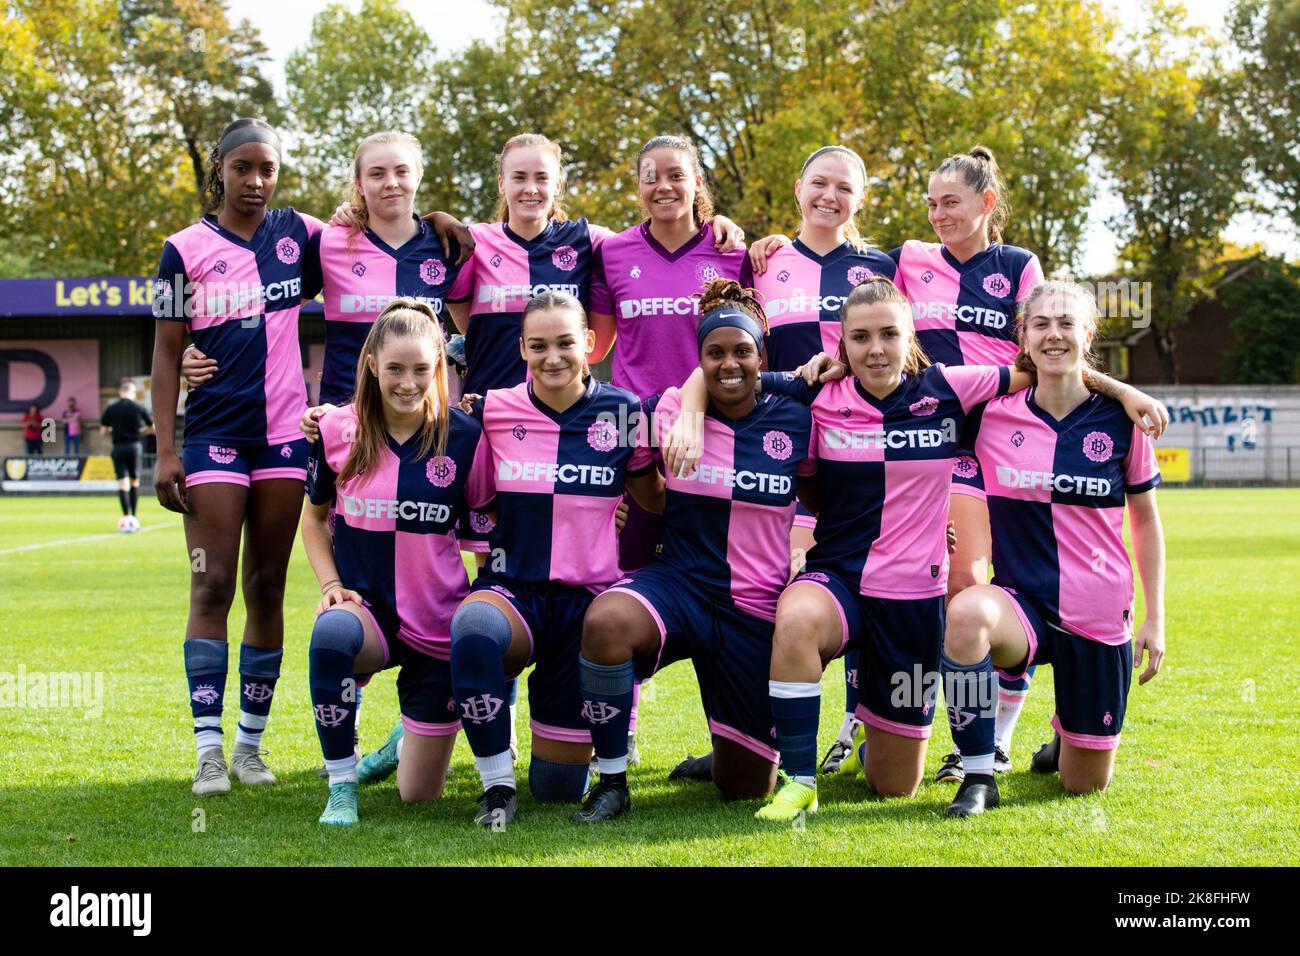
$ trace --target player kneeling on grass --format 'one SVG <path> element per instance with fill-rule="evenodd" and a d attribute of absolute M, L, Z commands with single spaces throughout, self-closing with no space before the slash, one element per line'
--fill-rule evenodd
<path fill-rule="evenodd" d="M 405 739 L 396 778 L 403 802 L 436 800 L 442 791 L 458 727 L 449 660 L 452 614 L 470 590 L 456 535 L 457 520 L 467 514 L 468 497 L 483 505 L 491 493 L 482 428 L 470 415 L 448 405 L 446 360 L 441 330 L 431 308 L 411 298 L 397 298 L 378 316 L 363 346 L 358 365 L 356 403 L 328 411 L 319 421 L 320 436 L 308 480 L 310 502 L 304 510 L 302 537 L 322 594 L 311 636 L 309 666 L 312 705 L 329 778 L 329 799 L 320 823 L 346 826 L 358 822 L 356 758 L 353 745 L 358 685 L 376 671 L 400 666 L 397 684 Z M 326 522 L 334 508 L 333 534 Z"/>
<path fill-rule="evenodd" d="M 578 661 L 583 619 L 595 596 L 619 578 L 616 520 L 625 486 L 650 511 L 662 510 L 661 486 L 649 469 L 638 477 L 627 472 L 635 447 L 618 424 L 634 421 L 641 402 L 635 395 L 592 378 L 585 358 L 595 343 L 580 302 L 570 294 L 550 292 L 531 300 L 523 310 L 520 345 L 531 379 L 512 388 L 492 389 L 474 407 L 490 448 L 497 520 L 489 539 L 490 557 L 452 621 L 451 670 L 460 715 L 484 788 L 474 822 L 498 831 L 505 828 L 517 813 L 514 765 L 510 749 L 506 681 L 534 663 L 528 682 L 532 736 L 529 785 L 536 802 L 579 802 L 586 788 L 592 746 L 580 689 Z"/>
<path fill-rule="evenodd" d="M 599 764 L 600 781 L 573 820 L 584 824 L 614 819 L 631 809 L 627 778 L 627 730 L 634 681 L 685 657 L 694 662 L 712 738 L 711 776 L 725 799 L 759 798 L 772 791 L 777 759 L 766 690 L 776 604 L 789 573 L 788 541 L 795 514 L 796 475 L 807 456 L 811 418 L 804 404 L 779 395 L 755 396 L 762 355 L 764 313 L 755 296 L 734 281 L 719 279 L 712 282 L 701 299 L 697 341 L 700 368 L 681 391 L 671 388 L 644 403 L 643 416 L 662 439 L 687 405 L 707 410 L 697 434 L 703 459 L 691 475 L 668 474 L 662 553 L 598 597 L 584 621 L 580 674 L 584 708 Z M 639 448 L 632 467 L 653 461 L 651 448 Z"/>
<path fill-rule="evenodd" d="M 1138 682 L 1143 685 L 1159 671 L 1164 655 L 1164 541 L 1154 493 L 1160 477 L 1148 430 L 1130 421 L 1119 402 L 1088 390 L 1085 381 L 1098 315 L 1091 293 L 1076 284 L 1052 281 L 1036 287 L 1020 308 L 1018 367 L 1038 372 L 1034 389 L 992 400 L 972 417 L 979 430 L 973 447 L 985 480 L 992 534 L 993 584 L 970 587 L 954 597 L 949 608 L 942 665 L 952 736 L 964 759 L 965 778 L 946 814 L 965 818 L 999 803 L 999 792 L 993 772 L 997 669 L 1014 678 L 1035 662 L 1053 664 L 1060 775 L 1064 789 L 1077 794 L 1106 789 L 1111 779 L 1133 667 L 1147 654 L 1147 665 Z M 1146 606 L 1146 619 L 1133 639 L 1134 578 L 1122 535 L 1126 502 Z"/>

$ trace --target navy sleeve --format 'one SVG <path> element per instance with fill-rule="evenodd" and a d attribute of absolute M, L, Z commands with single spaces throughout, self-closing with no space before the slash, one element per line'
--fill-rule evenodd
<path fill-rule="evenodd" d="M 335 500 L 336 488 L 336 475 L 326 461 L 323 439 L 318 438 L 312 449 L 308 459 L 307 494 L 312 503 L 316 505 L 326 504 Z"/>
<path fill-rule="evenodd" d="M 901 253 L 903 248 L 901 245 L 891 250 L 887 253 L 888 257 L 894 261 L 896 268 L 901 260 Z"/>
<path fill-rule="evenodd" d="M 323 273 L 320 248 L 323 229 L 308 237 L 301 267 L 301 296 L 303 300 L 311 300 L 316 298 L 321 292 L 323 288 Z"/>
<path fill-rule="evenodd" d="M 760 378 L 763 391 L 786 396 L 802 402 L 806 405 L 811 403 L 822 388 L 821 383 L 810 388 L 801 376 L 797 376 L 790 372 L 762 372 Z"/>
<path fill-rule="evenodd" d="M 960 447 L 973 452 L 987 402 L 982 402 L 973 407 L 969 413 L 964 417 L 960 439 Z"/>
<path fill-rule="evenodd" d="M 185 322 L 185 300 L 187 280 L 183 259 L 179 252 L 171 242 L 167 241 L 164 246 L 154 285 L 153 314 L 156 319 L 164 319 Z"/>
<path fill-rule="evenodd" d="M 739 284 L 746 289 L 753 288 L 754 280 L 754 274 L 751 260 L 747 251 L 741 267 L 739 278 Z"/>

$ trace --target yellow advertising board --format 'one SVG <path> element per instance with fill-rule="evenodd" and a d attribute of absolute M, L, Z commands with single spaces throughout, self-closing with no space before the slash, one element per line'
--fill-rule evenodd
<path fill-rule="evenodd" d="M 1156 455 L 1163 482 L 1190 482 L 1191 478 L 1190 459 L 1190 450 L 1186 448 L 1155 448 Z"/>
<path fill-rule="evenodd" d="M 88 456 L 80 478 L 82 481 L 105 480 L 114 480 L 115 476 L 110 456 Z"/>

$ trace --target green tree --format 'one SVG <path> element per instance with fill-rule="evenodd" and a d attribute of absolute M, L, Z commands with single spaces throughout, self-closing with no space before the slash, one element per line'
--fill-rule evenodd
<path fill-rule="evenodd" d="M 309 42 L 290 56 L 286 64 L 287 99 L 295 121 L 292 200 L 309 212 L 327 217 L 348 192 L 356 146 L 367 135 L 388 129 L 418 134 L 432 82 L 434 46 L 427 34 L 395 0 L 365 0 L 357 13 L 340 3 L 333 3 L 313 18 Z"/>
<path fill-rule="evenodd" d="M 1245 161 L 1244 149 L 1233 133 L 1231 119 L 1235 104 L 1221 80 L 1209 41 L 1184 25 L 1181 8 L 1157 6 L 1146 32 L 1122 60 L 1122 81 L 1117 98 L 1110 105 L 1110 122 L 1102 147 L 1103 160 L 1126 207 L 1110 224 L 1124 240 L 1121 268 L 1132 278 L 1152 282 L 1151 317 L 1153 342 L 1165 382 L 1178 382 L 1177 328 L 1197 302 L 1209 297 L 1221 272 L 1214 264 L 1222 246 L 1221 233 L 1235 213 L 1243 208 Z"/>
<path fill-rule="evenodd" d="M 1249 144 L 1257 172 L 1281 203 L 1295 225 L 1300 226 L 1300 0 L 1237 0 L 1230 18 L 1232 35 L 1243 56 L 1239 79 L 1240 91 L 1238 106 L 1243 124 L 1242 139 Z"/>
<path fill-rule="evenodd" d="M 1222 304 L 1235 313 L 1231 321 L 1232 345 L 1224 357 L 1226 380 L 1240 384 L 1300 384 L 1300 317 L 1295 304 L 1300 301 L 1300 271 L 1279 258 L 1260 256 L 1247 276 L 1223 286 L 1218 294 Z"/>

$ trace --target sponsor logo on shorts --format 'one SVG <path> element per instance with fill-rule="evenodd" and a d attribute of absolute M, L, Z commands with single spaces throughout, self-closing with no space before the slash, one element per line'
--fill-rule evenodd
<path fill-rule="evenodd" d="M 339 705 L 331 704 L 319 704 L 314 707 L 315 716 L 318 723 L 325 727 L 337 727 L 341 725 L 350 713 L 348 709 Z"/>
<path fill-rule="evenodd" d="M 1112 725 L 1113 719 L 1111 712 L 1107 711 L 1104 715 L 1102 722 L 1104 726 L 1109 727 Z"/>
<path fill-rule="evenodd" d="M 593 450 L 604 453 L 608 453 L 616 447 L 618 439 L 618 432 L 613 423 L 604 419 L 593 422 L 589 427 L 587 433 L 587 443 Z"/>
<path fill-rule="evenodd" d="M 584 700 L 581 712 L 582 716 L 592 723 L 599 724 L 607 723 L 621 712 L 621 709 L 602 701 Z"/>
<path fill-rule="evenodd" d="M 859 670 L 856 668 L 851 668 L 846 671 L 846 680 L 849 685 L 855 689 L 858 689 L 859 685 Z"/>
<path fill-rule="evenodd" d="M 521 441 L 526 437 L 527 429 L 522 425 L 516 425 L 512 430 L 512 434 L 515 439 Z"/>
<path fill-rule="evenodd" d="M 933 414 L 938 410 L 939 404 L 939 400 L 932 396 L 926 396 L 908 406 L 912 415 L 920 417 L 928 416 Z"/>
<path fill-rule="evenodd" d="M 225 260 L 218 260 L 213 267 L 216 273 L 223 275 L 227 272 L 228 266 Z"/>
<path fill-rule="evenodd" d="M 696 265 L 694 272 L 696 282 L 700 285 L 705 285 L 717 279 L 722 277 L 720 272 L 715 264 L 708 262 L 703 262 Z"/>
<path fill-rule="evenodd" d="M 456 476 L 456 463 L 451 457 L 443 455 L 429 460 L 426 464 L 426 477 L 435 487 L 444 488 L 449 486 L 454 480 Z"/>
<path fill-rule="evenodd" d="M 200 684 L 191 694 L 191 699 L 195 702 L 206 705 L 211 705 L 216 703 L 220 697 L 218 692 L 213 684 Z"/>
<path fill-rule="evenodd" d="M 953 475 L 959 478 L 967 479 L 971 479 L 975 477 L 979 474 L 979 465 L 975 458 L 968 456 L 962 456 L 955 459 L 953 465 Z"/>
<path fill-rule="evenodd" d="M 505 587 L 498 585 L 492 585 L 489 589 L 505 597 L 513 599 L 514 597 L 513 593 Z"/>
<path fill-rule="evenodd" d="M 219 464 L 226 465 L 235 461 L 237 454 L 236 449 L 220 446 L 210 445 L 208 450 L 209 456 L 212 460 Z"/>
<path fill-rule="evenodd" d="M 284 236 L 276 244 L 276 254 L 278 259 L 285 264 L 291 264 L 295 263 L 299 260 L 301 253 L 300 247 L 292 237 Z"/>
<path fill-rule="evenodd" d="M 1010 442 L 1017 448 L 1022 446 L 1025 440 L 1025 436 L 1021 431 L 1017 430 L 1010 438 Z"/>
<path fill-rule="evenodd" d="M 285 459 L 292 458 L 293 450 L 290 445 L 283 445 L 280 450 L 280 456 Z"/>
<path fill-rule="evenodd" d="M 258 682 L 250 682 L 243 685 L 243 692 L 245 697 L 250 701 L 257 703 L 264 702 L 271 699 L 273 695 L 273 687 L 269 684 Z"/>
<path fill-rule="evenodd" d="M 438 285 L 446 279 L 446 268 L 442 262 L 433 258 L 428 258 L 422 262 L 419 268 L 419 274 L 422 281 L 428 285 Z"/>
<path fill-rule="evenodd" d="M 847 280 L 853 287 L 864 282 L 875 275 L 872 270 L 864 266 L 858 266 L 850 267 L 847 272 Z"/>
<path fill-rule="evenodd" d="M 566 272 L 571 271 L 577 266 L 577 252 L 571 245 L 565 245 L 557 248 L 552 252 L 551 261 L 556 268 Z"/>
<path fill-rule="evenodd" d="M 486 693 L 470 698 L 460 703 L 463 718 L 468 720 L 477 725 L 487 722 L 495 718 L 503 705 L 504 700 Z"/>
<path fill-rule="evenodd" d="M 804 580 L 816 582 L 824 584 L 828 584 L 830 580 L 827 574 L 820 572 L 804 572 L 798 576 L 798 580 Z"/>
<path fill-rule="evenodd" d="M 772 430 L 765 433 L 762 442 L 764 452 L 770 457 L 779 461 L 787 460 L 791 456 L 793 449 L 793 444 L 788 434 L 779 430 Z"/>
<path fill-rule="evenodd" d="M 470 515 L 470 521 L 472 529 L 481 534 L 491 531 L 494 525 L 491 519 L 487 516 L 478 512 L 472 511 Z"/>
<path fill-rule="evenodd" d="M 1007 296 L 1011 290 L 1011 284 L 1009 279 L 1004 274 L 1000 273 L 994 273 L 984 278 L 982 285 L 985 292 L 992 296 L 1001 298 Z"/>
<path fill-rule="evenodd" d="M 359 278 L 364 276 L 367 269 L 364 263 L 356 262 L 351 269 L 352 273 Z"/>
<path fill-rule="evenodd" d="M 1082 447 L 1084 455 L 1093 462 L 1103 463 L 1109 460 L 1114 450 L 1114 444 L 1112 439 L 1106 432 L 1094 431 L 1085 436 Z"/>

